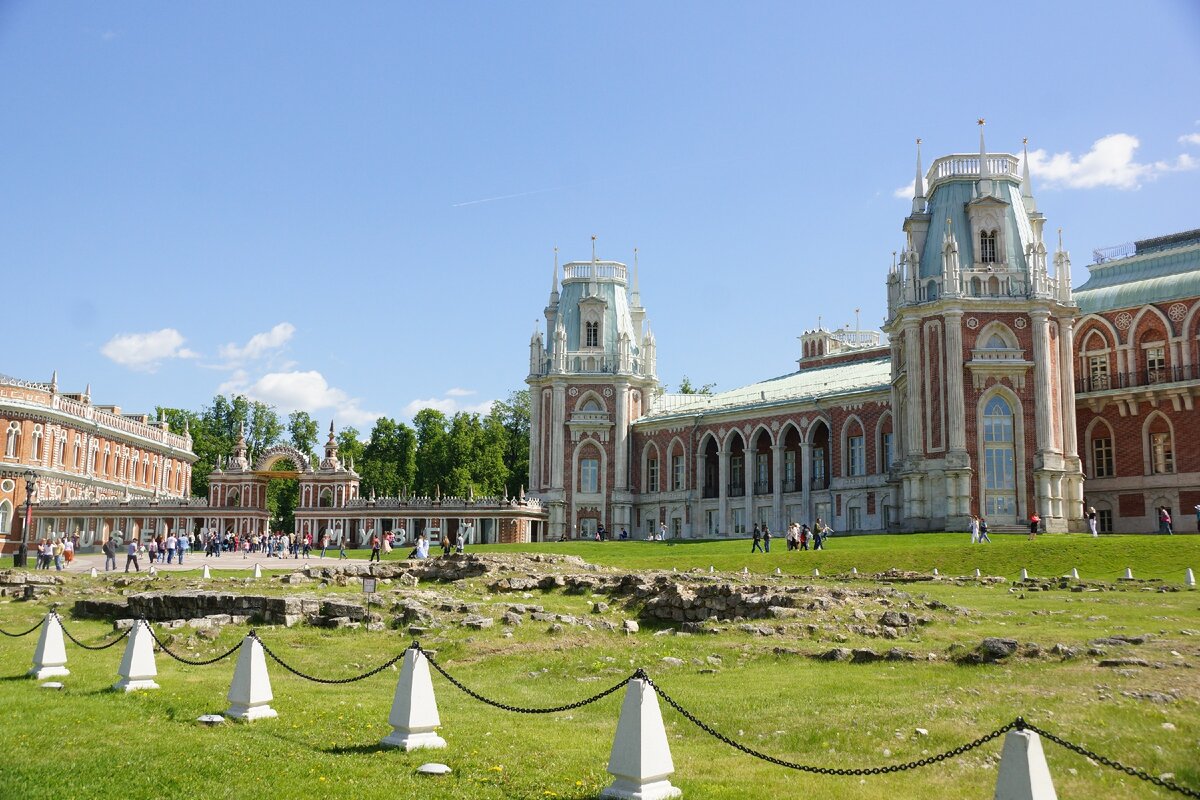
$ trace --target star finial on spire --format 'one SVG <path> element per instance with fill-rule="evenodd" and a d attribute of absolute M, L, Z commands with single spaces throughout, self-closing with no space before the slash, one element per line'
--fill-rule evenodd
<path fill-rule="evenodd" d="M 981 127 L 985 125 L 985 119 L 981 117 L 982 118 L 978 118 L 977 123 Z"/>

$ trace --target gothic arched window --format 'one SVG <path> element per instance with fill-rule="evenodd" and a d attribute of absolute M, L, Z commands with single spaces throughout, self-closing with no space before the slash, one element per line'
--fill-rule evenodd
<path fill-rule="evenodd" d="M 585 322 L 586 344 L 587 347 L 599 347 L 599 322 Z"/>
<path fill-rule="evenodd" d="M 13 458 L 19 456 L 20 432 L 21 434 L 20 424 L 15 421 L 10 422 L 7 430 L 5 450 L 5 457 Z"/>
<path fill-rule="evenodd" d="M 984 406 L 983 423 L 984 466 L 984 485 L 985 491 L 984 516 L 1016 518 L 1016 489 L 1014 419 L 1011 407 L 1002 397 L 995 396 Z"/>
<path fill-rule="evenodd" d="M 980 232 L 980 263 L 996 263 L 997 259 L 996 245 L 997 239 L 997 234 L 995 230 Z"/>

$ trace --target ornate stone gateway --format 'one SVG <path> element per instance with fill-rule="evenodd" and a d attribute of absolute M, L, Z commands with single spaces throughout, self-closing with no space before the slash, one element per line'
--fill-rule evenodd
<path fill-rule="evenodd" d="M 276 445 L 259 454 L 252 466 L 248 460 L 244 431 L 229 461 L 210 475 L 209 506 L 204 528 L 242 537 L 267 534 L 271 522 L 267 504 L 267 489 L 271 479 L 292 478 L 299 482 L 299 498 L 294 514 L 296 534 L 311 535 L 316 543 L 327 533 L 333 543 L 345 542 L 352 547 L 367 544 L 373 535 L 393 532 L 406 541 L 424 532 L 433 543 L 446 536 L 455 542 L 461 535 L 468 544 L 535 541 L 545 538 L 545 512 L 540 501 L 529 498 L 466 497 L 389 497 L 364 499 L 360 495 L 360 477 L 352 465 L 341 463 L 331 423 L 323 459 L 314 466 L 306 455 L 290 445 Z M 297 467 L 293 470 L 276 470 L 272 467 L 285 458 Z"/>

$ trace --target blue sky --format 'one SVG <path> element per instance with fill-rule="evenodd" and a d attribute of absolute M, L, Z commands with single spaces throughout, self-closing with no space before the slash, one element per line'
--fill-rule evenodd
<path fill-rule="evenodd" d="M 93 387 L 93 400 L 143 412 L 158 404 L 199 409 L 218 391 L 236 391 L 367 430 L 376 414 L 407 418 L 421 406 L 475 410 L 524 386 L 530 335 L 547 299 L 554 246 L 566 260 L 588 258 L 594 233 L 600 257 L 628 261 L 639 247 L 642 297 L 658 341 L 660 377 L 674 389 L 682 375 L 726 389 L 793 370 L 803 329 L 851 322 L 860 307 L 864 327 L 880 325 L 886 310 L 884 281 L 910 201 L 896 193 L 912 182 L 915 137 L 923 137 L 926 167 L 937 155 L 977 150 L 976 117 L 986 117 L 989 150 L 1016 152 L 1029 136 L 1037 199 L 1051 230 L 1061 225 L 1079 285 L 1094 248 L 1200 226 L 1200 5 L 1186 1 L 1005 4 L 669 3 L 64 3 L 0 1 L 0 282 L 9 344 L 0 372 L 43 381 L 57 368 L 64 391 Z"/>

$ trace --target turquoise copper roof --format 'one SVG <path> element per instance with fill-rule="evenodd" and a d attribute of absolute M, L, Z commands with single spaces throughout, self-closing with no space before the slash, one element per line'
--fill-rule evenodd
<path fill-rule="evenodd" d="M 975 262 L 974 243 L 966 207 L 977 196 L 975 190 L 977 179 L 947 181 L 937 186 L 929 200 L 928 211 L 930 222 L 921 259 L 921 278 L 940 277 L 942 273 L 942 249 L 947 219 L 951 220 L 951 226 L 958 245 L 960 268 L 970 268 Z M 1003 215 L 1004 222 L 1003 239 L 1005 246 L 1004 259 L 1011 268 L 1026 270 L 1024 247 L 1034 239 L 1021 196 L 1020 185 L 1003 178 L 993 177 L 994 197 L 1008 205 Z"/>
<path fill-rule="evenodd" d="M 1074 290 L 1074 298 L 1084 314 L 1138 306 L 1181 298 L 1200 296 L 1200 240 L 1176 246 L 1160 249 L 1152 247 L 1143 248 L 1139 242 L 1139 252 L 1133 256 L 1090 266 L 1090 277 L 1083 285 Z"/>
<path fill-rule="evenodd" d="M 805 369 L 785 375 L 712 395 L 686 394 L 664 394 L 657 399 L 652 410 L 636 423 L 653 422 L 674 418 L 763 408 L 775 405 L 832 400 L 848 395 L 889 390 L 891 377 L 890 351 L 883 347 L 879 358 Z"/>

